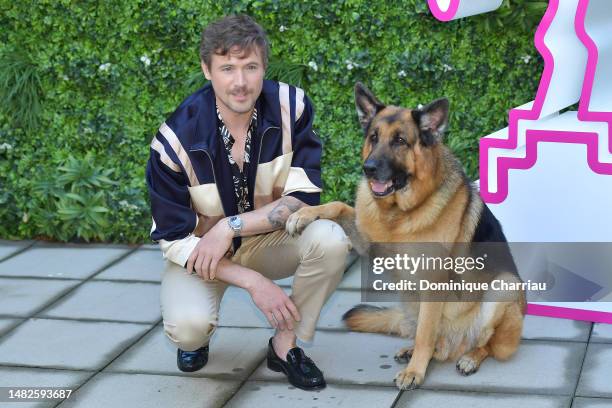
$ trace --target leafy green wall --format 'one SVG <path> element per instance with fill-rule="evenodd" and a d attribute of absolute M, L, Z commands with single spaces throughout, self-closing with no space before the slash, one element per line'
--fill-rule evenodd
<path fill-rule="evenodd" d="M 12 2 L 0 0 L 0 97 L 3 102 L 0 117 L 0 237 L 146 242 L 150 221 L 144 175 L 149 143 L 160 123 L 188 95 L 204 83 L 199 71 L 198 51 L 200 30 L 210 21 L 236 11 L 252 15 L 267 29 L 273 50 L 269 77 L 303 86 L 316 108 L 315 124 L 324 142 L 324 201 L 339 199 L 351 203 L 360 172 L 359 157 L 362 136 L 357 124 L 352 95 L 353 83 L 363 81 L 385 102 L 412 107 L 444 95 L 450 99 L 452 112 L 447 142 L 460 157 L 471 177 L 477 177 L 477 139 L 506 125 L 508 109 L 533 99 L 542 67 L 531 38 L 544 9 L 544 2 L 506 0 L 500 11 L 449 23 L 440 23 L 430 15 L 425 0 L 374 2 L 365 0 L 292 2 L 275 0 L 150 2 L 138 1 L 40 1 Z"/>

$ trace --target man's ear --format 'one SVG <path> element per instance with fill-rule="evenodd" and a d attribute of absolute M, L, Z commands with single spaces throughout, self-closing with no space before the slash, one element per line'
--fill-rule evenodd
<path fill-rule="evenodd" d="M 440 98 L 421 108 L 412 110 L 412 116 L 419 128 L 421 140 L 425 146 L 429 146 L 442 140 L 442 136 L 448 125 L 449 107 L 449 101 L 445 98 Z"/>
<path fill-rule="evenodd" d="M 201 61 L 201 68 L 204 75 L 207 80 L 211 80 L 210 70 L 204 61 Z"/>
<path fill-rule="evenodd" d="M 355 102 L 360 124 L 365 131 L 369 125 L 369 124 L 376 114 L 385 107 L 374 95 L 370 90 L 358 81 L 355 85 Z"/>

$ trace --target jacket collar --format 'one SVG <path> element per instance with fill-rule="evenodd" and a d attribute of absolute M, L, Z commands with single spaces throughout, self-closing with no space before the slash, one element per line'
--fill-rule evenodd
<path fill-rule="evenodd" d="M 208 152 L 214 158 L 218 143 L 217 130 L 216 100 L 214 90 L 210 82 L 204 86 L 196 127 L 195 139 L 188 150 L 192 151 L 203 150 Z M 261 93 L 256 102 L 256 107 L 258 112 L 257 135 L 259 138 L 270 128 L 280 128 L 280 116 L 273 108 L 274 104 L 270 104 L 269 98 L 266 97 L 273 82 L 265 80 Z"/>

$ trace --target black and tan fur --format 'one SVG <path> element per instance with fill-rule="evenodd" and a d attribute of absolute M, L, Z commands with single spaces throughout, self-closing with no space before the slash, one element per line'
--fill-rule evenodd
<path fill-rule="evenodd" d="M 441 141 L 448 119 L 448 100 L 439 99 L 422 108 L 412 110 L 383 104 L 359 82 L 355 88 L 356 106 L 365 137 L 362 153 L 364 176 L 359 185 L 354 209 L 340 201 L 319 206 L 302 208 L 288 219 L 286 229 L 291 234 L 300 233 L 312 221 L 320 218 L 333 219 L 342 225 L 358 252 L 366 253 L 369 242 L 506 242 L 500 224 L 482 201 L 478 192 L 468 180 L 459 161 Z M 408 360 L 408 365 L 394 378 L 399 389 L 410 389 L 422 384 L 431 357 L 442 361 L 450 359 L 457 360 L 457 370 L 465 376 L 476 372 L 483 360 L 490 355 L 501 361 L 509 358 L 519 347 L 525 304 L 524 292 L 518 292 L 514 300 L 501 302 L 422 302 L 404 303 L 399 308 L 381 308 L 365 305 L 356 306 L 344 315 L 345 324 L 354 331 L 385 333 L 414 338 L 414 346 L 401 349 L 396 355 L 397 361 Z M 381 185 L 389 187 L 381 192 Z"/>

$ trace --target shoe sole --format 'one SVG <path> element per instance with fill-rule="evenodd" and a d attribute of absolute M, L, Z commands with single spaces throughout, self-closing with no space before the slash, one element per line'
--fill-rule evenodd
<path fill-rule="evenodd" d="M 193 372 L 201 370 L 206 364 L 205 364 L 200 367 L 195 368 L 191 368 L 187 369 L 180 367 L 176 367 L 182 372 Z"/>
<path fill-rule="evenodd" d="M 208 362 L 208 358 L 206 358 L 206 359 L 202 365 L 198 367 L 192 367 L 190 368 L 186 367 L 182 367 L 180 363 L 178 357 L 177 359 L 177 367 L 180 371 L 185 372 L 193 372 L 198 371 L 200 370 L 206 366 Z"/>
<path fill-rule="evenodd" d="M 293 383 L 289 378 L 289 374 L 285 370 L 283 366 L 277 363 L 271 361 L 267 358 L 267 367 L 271 370 L 276 372 L 280 372 L 284 373 L 287 378 L 289 383 L 297 388 L 307 391 L 315 390 L 319 390 L 326 387 L 326 383 L 320 384 L 321 385 L 312 386 L 308 387 Z"/>

